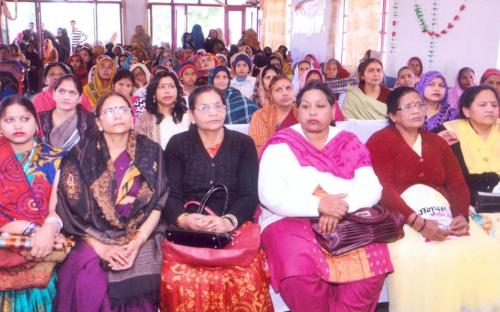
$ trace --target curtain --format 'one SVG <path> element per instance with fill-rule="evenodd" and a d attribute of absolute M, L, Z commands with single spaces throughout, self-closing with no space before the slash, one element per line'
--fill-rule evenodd
<path fill-rule="evenodd" d="M 281 45 L 285 44 L 287 8 L 286 5 L 287 0 L 264 0 L 262 8 L 263 8 L 262 43 L 262 47 L 268 46 L 275 50 Z"/>

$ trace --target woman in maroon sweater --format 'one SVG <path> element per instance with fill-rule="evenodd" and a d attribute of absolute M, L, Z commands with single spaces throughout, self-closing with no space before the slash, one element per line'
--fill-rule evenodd
<path fill-rule="evenodd" d="M 366 144 L 372 156 L 372 165 L 383 187 L 381 204 L 393 210 L 403 213 L 408 224 L 405 228 L 405 238 L 390 245 L 390 252 L 395 271 L 388 280 L 391 311 L 458 311 L 462 309 L 471 310 L 487 307 L 499 310 L 500 295 L 498 288 L 500 250 L 497 243 L 472 222 L 469 227 L 468 219 L 469 203 L 469 191 L 458 162 L 448 144 L 437 135 L 422 129 L 425 117 L 425 105 L 415 89 L 407 87 L 399 87 L 389 94 L 387 104 L 390 125 L 374 134 Z M 418 184 L 428 186 L 439 192 L 449 203 L 451 215 L 447 224 L 433 220 L 428 214 L 420 214 L 423 210 L 413 209 L 403 200 L 408 188 Z M 421 195 L 416 202 L 432 202 L 423 208 L 435 208 L 433 197 Z"/>

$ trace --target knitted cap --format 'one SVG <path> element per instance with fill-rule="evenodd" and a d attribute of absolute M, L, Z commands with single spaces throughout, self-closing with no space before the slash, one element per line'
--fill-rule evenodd
<path fill-rule="evenodd" d="M 195 72 L 197 72 L 197 68 L 193 63 L 189 62 L 182 63 L 178 70 L 178 76 L 179 78 L 182 77 L 183 73 L 186 69 L 191 68 L 195 70 Z"/>
<path fill-rule="evenodd" d="M 237 53 L 233 58 L 233 60 L 231 64 L 232 69 L 234 70 L 236 69 L 236 65 L 239 61 L 243 61 L 246 62 L 249 68 L 249 72 L 253 71 L 252 70 L 252 61 L 250 57 L 247 54 L 243 53 Z"/>
<path fill-rule="evenodd" d="M 485 80 L 489 77 L 493 75 L 497 75 L 500 76 L 500 70 L 495 68 L 488 68 L 483 74 L 481 77 L 480 83 L 483 84 Z"/>
<path fill-rule="evenodd" d="M 227 67 L 221 66 L 217 66 L 211 70 L 208 79 L 208 83 L 209 85 L 213 85 L 213 81 L 217 74 L 222 71 L 226 72 L 227 75 L 230 80 L 230 73 Z"/>

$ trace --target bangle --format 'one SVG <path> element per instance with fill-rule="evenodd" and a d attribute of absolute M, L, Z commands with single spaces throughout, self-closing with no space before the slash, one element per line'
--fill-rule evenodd
<path fill-rule="evenodd" d="M 232 225 L 234 229 L 238 227 L 238 221 L 236 217 L 234 215 L 230 214 L 225 214 L 227 215 L 222 216 L 222 218 L 228 219 Z"/>
<path fill-rule="evenodd" d="M 39 228 L 37 224 L 33 222 L 31 222 L 24 228 L 23 233 L 23 235 L 27 235 L 28 236 L 34 233 Z"/>
<path fill-rule="evenodd" d="M 422 232 L 426 225 L 426 219 L 422 219 L 424 220 L 422 227 L 418 230 L 418 232 Z"/>
<path fill-rule="evenodd" d="M 414 225 L 418 217 L 418 216 L 416 213 L 415 216 L 413 220 L 409 225 L 411 227 Z"/>
<path fill-rule="evenodd" d="M 50 216 L 46 218 L 44 222 L 44 225 L 50 223 L 56 223 L 59 227 L 57 234 L 59 234 L 59 233 L 63 227 L 63 223 L 60 217 L 52 216 Z"/>
<path fill-rule="evenodd" d="M 176 223 L 179 227 L 180 223 L 180 220 L 184 217 L 190 214 L 188 213 L 182 213 L 181 216 L 180 214 L 176 220 Z"/>

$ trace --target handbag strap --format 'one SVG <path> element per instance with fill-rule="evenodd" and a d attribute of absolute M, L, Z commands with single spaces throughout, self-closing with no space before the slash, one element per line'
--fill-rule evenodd
<path fill-rule="evenodd" d="M 227 187 L 223 184 L 219 184 L 214 186 L 209 189 L 201 201 L 197 213 L 200 214 L 206 209 L 206 205 L 208 201 L 215 192 L 223 190 L 225 193 L 225 200 L 223 209 L 222 214 L 223 215 L 226 213 L 229 199 L 229 195 Z"/>

